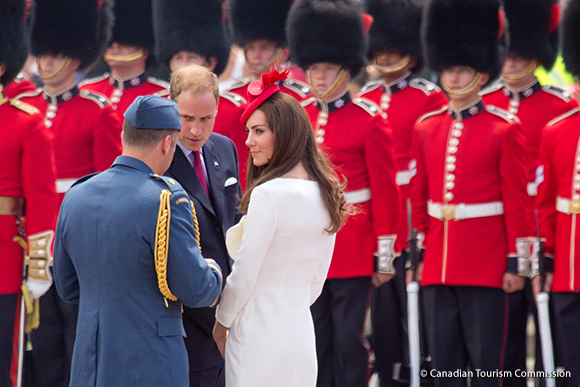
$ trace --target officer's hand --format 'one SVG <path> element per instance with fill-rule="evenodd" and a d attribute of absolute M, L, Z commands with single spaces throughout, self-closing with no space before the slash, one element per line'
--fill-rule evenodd
<path fill-rule="evenodd" d="M 531 280 L 533 292 L 534 296 L 537 297 L 538 293 L 541 291 L 547 292 L 547 293 L 551 291 L 553 282 L 553 273 L 546 273 L 546 276 L 543 290 L 539 288 L 541 287 L 540 281 L 540 277 L 541 276 L 537 275 Z"/>
<path fill-rule="evenodd" d="M 503 277 L 503 281 L 502 288 L 505 293 L 512 293 L 523 289 L 525 284 L 525 278 L 513 273 L 505 273 Z"/>
<path fill-rule="evenodd" d="M 422 280 L 423 264 L 424 263 L 419 263 L 416 270 L 416 279 L 419 283 Z M 407 270 L 406 273 L 406 285 L 413 281 L 413 278 L 415 271 L 411 270 Z"/>
<path fill-rule="evenodd" d="M 215 342 L 222 357 L 225 358 L 225 349 L 227 337 L 229 333 L 229 329 L 224 326 L 216 320 L 213 330 L 213 337 Z"/>
<path fill-rule="evenodd" d="M 393 278 L 395 274 L 387 274 L 379 273 L 375 272 L 371 277 L 371 281 L 372 285 L 378 288 L 379 287 L 383 284 L 389 281 Z"/>

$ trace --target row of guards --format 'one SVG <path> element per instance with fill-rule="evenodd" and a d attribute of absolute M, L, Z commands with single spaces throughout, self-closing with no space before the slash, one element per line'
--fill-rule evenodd
<path fill-rule="evenodd" d="M 554 385 L 556 377 L 568 386 L 580 385 L 580 309 L 576 217 L 580 213 L 579 108 L 571 92 L 539 83 L 534 73 L 537 68 L 551 69 L 561 49 L 567 71 L 580 76 L 580 0 L 569 0 L 562 12 L 557 0 L 226 0 L 82 0 L 3 0 L 0 4 L 0 128 L 5 139 L 0 147 L 0 239 L 0 386 L 21 386 L 24 341 L 31 343 L 36 385 L 68 386 L 76 326 L 78 306 L 62 302 L 51 283 L 51 247 L 58 208 L 68 188 L 81 177 L 107 169 L 122 150 L 120 136 L 123 113 L 138 95 L 169 95 L 169 84 L 149 75 L 158 61 L 173 71 L 189 63 L 204 65 L 220 76 L 226 69 L 232 43 L 244 49 L 248 75 L 220 95 L 214 131 L 230 138 L 237 148 L 242 183 L 249 157 L 245 128 L 239 120 L 246 107 L 248 84 L 277 65 L 292 70 L 279 88 L 299 100 L 308 114 L 318 143 L 347 183 L 347 199 L 359 209 L 339 233 L 323 294 L 311 308 L 317 340 L 319 386 L 363 386 L 369 379 L 369 348 L 382 386 L 428 383 L 438 386 L 465 386 L 468 378 L 422 378 L 421 368 L 438 371 L 472 370 L 499 371 L 491 377 L 474 377 L 479 385 L 526 385 L 526 378 L 516 377 L 516 370 L 526 370 L 526 325 L 531 313 L 537 324 L 535 370 L 547 371 L 546 385 Z M 210 335 L 213 316 L 197 316 L 205 322 L 186 327 L 190 370 L 210 369 L 223 362 Z M 368 62 L 381 76 L 354 95 L 349 92 L 349 85 Z M 108 65 L 109 73 L 79 82 L 100 58 Z M 426 66 L 440 75 L 442 89 L 418 75 Z M 370 301 L 372 332 L 369 343 L 362 333 Z M 22 69 L 30 54 L 37 65 L 37 75 Z"/>

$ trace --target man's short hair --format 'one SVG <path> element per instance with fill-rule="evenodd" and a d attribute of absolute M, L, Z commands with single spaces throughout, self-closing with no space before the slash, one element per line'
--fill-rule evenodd
<path fill-rule="evenodd" d="M 170 82 L 170 97 L 174 102 L 178 96 L 184 92 L 189 91 L 195 96 L 209 92 L 213 92 L 217 103 L 219 99 L 219 85 L 217 76 L 206 67 L 197 65 L 188 65 L 173 71 Z"/>
<path fill-rule="evenodd" d="M 145 150 L 151 150 L 157 146 L 162 139 L 169 135 L 172 136 L 172 146 L 177 140 L 177 135 L 180 131 L 173 129 L 139 129 L 134 126 L 125 119 L 123 123 L 123 137 L 122 139 L 124 147 L 128 147 Z"/>

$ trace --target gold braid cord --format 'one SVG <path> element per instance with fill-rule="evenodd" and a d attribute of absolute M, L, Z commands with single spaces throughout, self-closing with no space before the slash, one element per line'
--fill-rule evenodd
<path fill-rule="evenodd" d="M 171 212 L 170 199 L 171 195 L 171 191 L 166 189 L 161 192 L 160 199 L 160 203 L 156 233 L 154 254 L 156 271 L 157 272 L 158 284 L 160 291 L 166 300 L 176 301 L 177 297 L 170 292 L 167 281 L 167 260 L 169 237 L 169 231 Z M 199 225 L 193 201 L 191 203 L 194 224 L 195 236 L 201 253 Z"/>

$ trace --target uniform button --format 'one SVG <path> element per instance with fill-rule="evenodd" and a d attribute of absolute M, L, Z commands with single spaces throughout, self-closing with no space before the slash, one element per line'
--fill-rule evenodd
<path fill-rule="evenodd" d="M 580 190 L 580 183 L 575 183 L 574 186 L 575 190 Z"/>
<path fill-rule="evenodd" d="M 52 119 L 56 117 L 56 113 L 53 111 L 48 111 L 47 115 L 46 116 L 47 118 Z"/>
<path fill-rule="evenodd" d="M 452 133 L 453 136 L 456 137 L 460 137 L 462 133 L 462 131 L 460 130 L 453 130 Z"/>
<path fill-rule="evenodd" d="M 48 120 L 46 120 L 45 123 L 46 127 L 49 128 L 52 126 L 52 121 Z"/>
<path fill-rule="evenodd" d="M 328 113 L 326 112 L 320 112 L 319 115 L 320 118 L 328 118 Z"/>
<path fill-rule="evenodd" d="M 450 181 L 451 182 L 447 182 L 446 185 L 446 189 L 451 190 L 453 189 L 455 185 L 454 184 L 454 183 Z"/>
<path fill-rule="evenodd" d="M 450 171 L 454 171 L 456 169 L 456 165 L 454 164 L 447 164 L 446 166 L 446 170 L 452 172 Z"/>
<path fill-rule="evenodd" d="M 456 157 L 454 156 L 448 156 L 446 160 L 448 164 L 449 163 L 452 164 L 456 162 Z"/>
<path fill-rule="evenodd" d="M 579 176 L 578 174 L 574 176 L 574 181 L 576 182 L 580 182 L 580 174 Z"/>
<path fill-rule="evenodd" d="M 380 104 L 382 105 L 380 106 L 382 110 L 387 110 L 389 108 L 389 104 L 385 103 L 382 103 L 384 104 Z"/>
<path fill-rule="evenodd" d="M 321 137 L 325 135 L 325 130 L 323 129 L 318 129 L 316 134 Z"/>
<path fill-rule="evenodd" d="M 447 173 L 446 180 L 449 181 L 454 181 L 455 179 L 455 175 L 449 173 L 448 175 Z"/>
<path fill-rule="evenodd" d="M 515 114 L 518 112 L 518 109 L 513 107 L 510 107 L 509 110 L 510 113 Z"/>
<path fill-rule="evenodd" d="M 322 126 L 325 126 L 327 124 L 327 120 L 323 118 L 321 118 L 318 120 L 318 124 Z"/>
<path fill-rule="evenodd" d="M 118 103 L 120 100 L 120 98 L 116 97 L 114 97 L 110 100 L 114 103 Z"/>
<path fill-rule="evenodd" d="M 117 96 L 119 97 L 124 93 L 120 90 L 116 90 L 113 92 L 113 96 Z"/>
<path fill-rule="evenodd" d="M 520 103 L 518 102 L 520 101 L 515 100 L 511 100 L 510 102 L 510 106 L 514 107 L 518 107 Z"/>
<path fill-rule="evenodd" d="M 453 193 L 449 192 L 447 192 L 444 196 L 445 200 L 448 202 L 452 200 L 454 196 Z"/>
<path fill-rule="evenodd" d="M 573 196 L 573 200 L 576 201 L 580 201 L 580 194 L 574 194 Z"/>
<path fill-rule="evenodd" d="M 381 103 L 386 103 L 388 104 L 390 102 L 391 98 L 388 94 L 383 94 L 383 96 L 381 98 Z"/>
<path fill-rule="evenodd" d="M 318 144 L 322 144 L 324 142 L 324 138 L 322 137 L 316 137 L 316 141 Z"/>
<path fill-rule="evenodd" d="M 448 152 L 451 154 L 455 154 L 457 152 L 458 148 L 453 146 L 451 146 L 448 148 Z"/>
<path fill-rule="evenodd" d="M 44 276 L 45 274 L 45 270 L 39 270 L 38 273 L 40 276 Z"/>
<path fill-rule="evenodd" d="M 454 124 L 454 128 L 457 129 L 459 129 L 460 130 L 464 128 L 464 124 L 461 122 L 457 122 Z"/>
<path fill-rule="evenodd" d="M 450 145 L 455 147 L 459 144 L 459 140 L 456 138 L 451 138 L 449 142 Z"/>
<path fill-rule="evenodd" d="M 54 112 L 58 110 L 58 107 L 56 105 L 50 104 L 48 108 L 49 113 L 50 112 Z"/>

